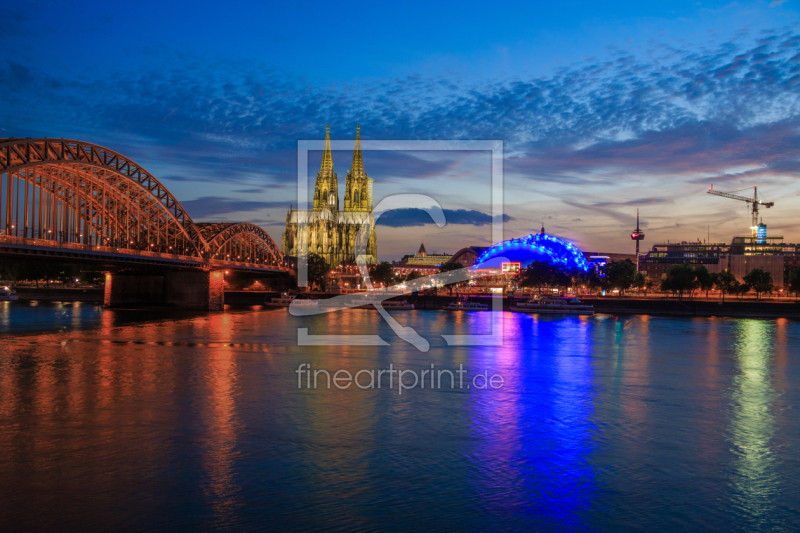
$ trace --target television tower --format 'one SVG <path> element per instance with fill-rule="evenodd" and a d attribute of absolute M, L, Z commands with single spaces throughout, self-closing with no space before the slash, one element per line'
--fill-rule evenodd
<path fill-rule="evenodd" d="M 636 256 L 638 262 L 639 250 L 639 242 L 645 238 L 645 234 L 641 232 L 639 222 L 639 210 L 637 207 L 637 224 L 636 228 L 631 235 L 631 239 L 636 242 Z"/>

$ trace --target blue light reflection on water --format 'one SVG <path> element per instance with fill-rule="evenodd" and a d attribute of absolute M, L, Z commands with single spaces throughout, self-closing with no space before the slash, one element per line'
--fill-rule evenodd
<path fill-rule="evenodd" d="M 507 378 L 502 391 L 474 396 L 473 420 L 477 443 L 482 444 L 475 452 L 475 469 L 486 468 L 486 472 L 478 472 L 475 490 L 482 495 L 486 510 L 501 520 L 517 514 L 539 527 L 573 531 L 590 529 L 590 509 L 594 485 L 594 471 L 588 460 L 593 447 L 592 436 L 596 426 L 591 419 L 593 392 L 591 360 L 592 343 L 589 322 L 578 317 L 555 321 L 520 314 L 505 323 L 505 336 L 524 338 L 528 329 L 537 332 L 544 328 L 548 333 L 535 335 L 536 343 L 522 350 L 518 344 L 507 343 L 492 353 L 493 362 Z"/>
<path fill-rule="evenodd" d="M 84 328 L 99 325 L 102 308 L 95 304 L 79 302 L 53 302 L 17 301 L 15 302 L 0 302 L 0 335 L 31 333 L 46 331 L 65 331 L 71 329 Z"/>
<path fill-rule="evenodd" d="M 798 526 L 798 420 L 798 366 L 792 359 L 792 347 L 800 345 L 799 323 L 787 321 L 594 316 L 589 318 L 505 315 L 503 347 L 447 347 L 437 334 L 489 333 L 489 313 L 410 312 L 395 315 L 431 339 L 432 350 L 425 354 L 396 339 L 377 313 L 360 311 L 300 319 L 280 310 L 216 314 L 142 323 L 142 315 L 98 310 L 84 322 L 70 323 L 83 331 L 4 339 L 0 360 L 0 444 L 5 453 L 0 473 L 0 529 L 165 529 L 250 530 L 255 529 L 549 531 L 793 530 Z M 331 370 L 398 367 L 412 369 L 465 367 L 504 376 L 502 390 L 378 390 L 299 390 L 295 371 L 300 362 Z M 379 333 L 393 344 L 389 347 L 296 347 L 296 326 L 309 327 L 312 333 Z M 7 328 L 30 315 L 0 312 Z"/>

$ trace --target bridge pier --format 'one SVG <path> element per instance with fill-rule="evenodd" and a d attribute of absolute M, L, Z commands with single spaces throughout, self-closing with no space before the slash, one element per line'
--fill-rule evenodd
<path fill-rule="evenodd" d="M 210 271 L 169 271 L 155 274 L 149 273 L 106 273 L 104 300 L 104 307 L 119 307 L 132 306 L 137 307 L 162 306 L 178 308 L 218 311 L 224 309 L 224 270 L 212 270 Z"/>
<path fill-rule="evenodd" d="M 188 309 L 202 309 L 214 311 L 224 310 L 224 271 L 218 270 L 210 271 L 169 271 L 165 277 L 165 300 L 167 306 Z"/>

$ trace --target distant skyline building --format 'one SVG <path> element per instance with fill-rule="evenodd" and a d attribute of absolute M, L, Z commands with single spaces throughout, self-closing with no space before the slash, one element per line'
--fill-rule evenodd
<path fill-rule="evenodd" d="M 400 265 L 417 266 L 438 266 L 448 262 L 452 258 L 451 254 L 445 253 L 438 253 L 428 254 L 423 243 L 421 243 L 419 250 L 415 255 L 407 255 L 402 258 L 399 263 Z"/>
<path fill-rule="evenodd" d="M 639 270 L 649 278 L 658 281 L 675 264 L 688 264 L 694 267 L 704 266 L 712 273 L 730 271 L 739 281 L 743 281 L 745 275 L 754 269 L 759 268 L 771 274 L 774 286 L 778 289 L 788 286 L 790 272 L 800 265 L 800 245 L 783 242 L 783 237 L 736 236 L 728 243 L 690 242 L 683 242 L 655 244 L 650 251 L 639 256 Z"/>
<path fill-rule="evenodd" d="M 471 246 L 460 249 L 452 256 L 451 261 L 460 263 L 465 267 L 473 265 L 487 248 L 488 247 Z"/>
<path fill-rule="evenodd" d="M 285 231 L 282 236 L 282 252 L 288 256 L 296 256 L 303 248 L 302 241 L 305 237 L 301 230 L 302 224 L 307 224 L 308 230 L 306 249 L 309 254 L 314 253 L 322 256 L 329 265 L 334 266 L 341 264 L 350 265 L 356 263 L 356 236 L 363 223 L 369 223 L 372 228 L 366 248 L 365 260 L 366 264 L 375 264 L 377 260 L 377 246 L 373 213 L 373 180 L 365 173 L 360 138 L 360 126 L 358 126 L 351 168 L 346 177 L 344 200 L 344 208 L 340 211 L 340 200 L 338 190 L 338 178 L 334 170 L 330 138 L 330 126 L 327 125 L 324 151 L 320 171 L 317 175 L 312 210 L 293 210 L 291 205 L 287 214 Z"/>

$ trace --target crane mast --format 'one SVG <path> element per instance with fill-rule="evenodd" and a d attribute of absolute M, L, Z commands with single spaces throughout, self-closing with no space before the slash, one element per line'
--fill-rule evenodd
<path fill-rule="evenodd" d="M 752 205 L 752 225 L 751 223 L 752 236 L 756 238 L 759 221 L 759 206 L 763 206 L 767 208 L 774 206 L 774 202 L 766 202 L 758 199 L 757 185 L 754 189 L 754 196 L 751 198 L 730 193 L 714 190 L 713 185 L 708 189 L 708 194 L 746 202 Z"/>

